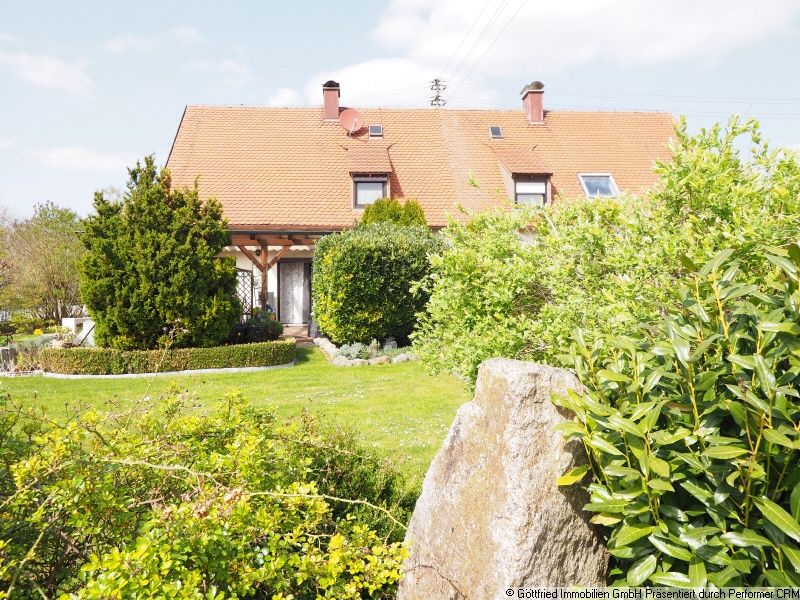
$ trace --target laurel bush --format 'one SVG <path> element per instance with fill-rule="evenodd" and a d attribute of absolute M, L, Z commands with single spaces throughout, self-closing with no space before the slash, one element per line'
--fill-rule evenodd
<path fill-rule="evenodd" d="M 575 421 L 560 425 L 566 437 L 581 440 L 589 454 L 592 473 L 591 500 L 584 509 L 594 514 L 592 521 L 608 528 L 608 547 L 618 566 L 610 573 L 618 585 L 800 587 L 800 381 L 800 246 L 773 249 L 764 257 L 778 268 L 762 279 L 748 274 L 730 250 L 722 251 L 701 268 L 688 274 L 680 289 L 681 309 L 670 313 L 658 335 L 606 336 L 589 344 L 578 334 L 571 353 L 572 366 L 587 388 L 586 394 L 553 400 L 576 413 Z M 583 480 L 589 468 L 583 465 L 562 477 L 559 483 L 569 486 Z"/>

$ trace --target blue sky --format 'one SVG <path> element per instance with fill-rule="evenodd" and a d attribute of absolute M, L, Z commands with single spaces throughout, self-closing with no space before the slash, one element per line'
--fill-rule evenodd
<path fill-rule="evenodd" d="M 641 0 L 396 0 L 392 2 L 180 2 L 54 1 L 6 2 L 0 20 L 0 203 L 15 216 L 29 216 L 36 202 L 50 201 L 88 213 L 94 190 L 125 184 L 125 166 L 152 152 L 164 163 L 185 104 L 314 105 L 321 103 L 321 83 L 331 77 L 341 82 L 343 105 L 426 106 L 430 78 L 444 76 L 449 107 L 517 108 L 522 85 L 538 78 L 546 83 L 545 104 L 549 109 L 660 110 L 687 115 L 692 128 L 706 126 L 735 112 L 760 118 L 765 135 L 776 144 L 800 148 L 800 0 L 766 0 L 760 3 L 737 0 L 676 0 L 658 4 Z"/>

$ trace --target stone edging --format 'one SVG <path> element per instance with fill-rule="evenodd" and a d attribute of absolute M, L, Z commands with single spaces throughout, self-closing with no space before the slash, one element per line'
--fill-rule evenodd
<path fill-rule="evenodd" d="M 277 365 L 258 367 L 222 368 L 216 369 L 200 369 L 146 373 L 106 374 L 93 375 L 77 374 L 67 374 L 53 373 L 41 371 L 30 373 L 32 375 L 41 375 L 47 378 L 62 379 L 112 379 L 145 378 L 157 376 L 175 376 L 195 374 L 215 374 L 238 373 L 260 372 L 274 369 L 289 368 L 295 365 L 294 361 L 288 363 Z"/>
<path fill-rule="evenodd" d="M 412 354 L 408 353 L 399 354 L 393 357 L 384 356 L 380 356 L 370 359 L 349 359 L 339 353 L 339 348 L 327 338 L 324 337 L 314 338 L 314 344 L 318 346 L 323 352 L 331 363 L 336 366 L 362 366 L 384 364 L 396 364 L 416 360 L 416 356 Z"/>

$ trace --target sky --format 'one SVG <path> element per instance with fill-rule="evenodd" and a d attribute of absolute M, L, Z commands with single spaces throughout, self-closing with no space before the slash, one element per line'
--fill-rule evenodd
<path fill-rule="evenodd" d="M 321 84 L 330 78 L 340 82 L 342 106 L 429 107 L 431 79 L 443 78 L 447 108 L 520 108 L 520 89 L 534 79 L 545 82 L 545 109 L 618 110 L 661 110 L 686 115 L 692 131 L 727 119 L 732 113 L 759 118 L 764 135 L 775 145 L 800 149 L 800 0 L 673 0 L 659 3 L 641 0 L 413 0 L 329 2 L 209 1 L 0 1 L 0 204 L 18 219 L 30 216 L 36 204 L 48 201 L 88 214 L 95 190 L 124 187 L 128 165 L 153 152 L 161 165 L 165 162 L 186 104 L 313 106 L 322 104 Z"/>

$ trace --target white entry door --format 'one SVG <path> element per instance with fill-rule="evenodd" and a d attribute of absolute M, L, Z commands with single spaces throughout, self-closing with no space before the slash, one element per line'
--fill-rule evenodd
<path fill-rule="evenodd" d="M 305 324 L 309 323 L 310 309 L 310 262 L 279 262 L 279 320 L 285 324 Z"/>

